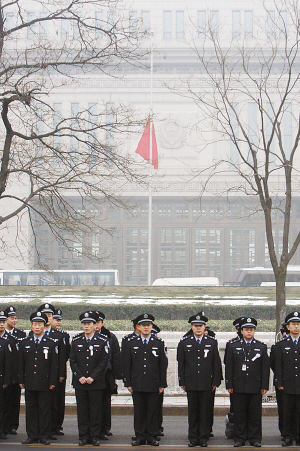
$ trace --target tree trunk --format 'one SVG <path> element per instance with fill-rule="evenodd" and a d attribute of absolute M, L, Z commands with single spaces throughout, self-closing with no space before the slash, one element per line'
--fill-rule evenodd
<path fill-rule="evenodd" d="M 275 276 L 276 278 L 276 333 L 278 333 L 280 329 L 281 324 L 284 320 L 286 316 L 286 290 L 285 286 L 286 278 L 286 272 L 281 272 Z"/>

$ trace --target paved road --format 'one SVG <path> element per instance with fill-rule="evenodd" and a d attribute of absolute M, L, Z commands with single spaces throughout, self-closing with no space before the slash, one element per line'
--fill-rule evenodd
<path fill-rule="evenodd" d="M 22 414 L 19 431 L 17 436 L 9 436 L 8 440 L 1 440 L 0 445 L 1 450 L 6 451 L 11 451 L 17 449 L 32 449 L 36 450 L 55 449 L 62 451 L 71 450 L 75 448 L 83 450 L 94 449 L 99 449 L 91 446 L 83 447 L 78 447 L 78 434 L 76 421 L 76 417 L 71 415 L 67 415 L 64 426 L 65 433 L 65 437 L 59 437 L 57 441 L 53 442 L 50 447 L 42 447 L 38 445 L 25 446 L 21 445 L 20 441 L 26 438 L 25 429 L 25 418 Z M 169 450 L 187 449 L 187 416 L 169 416 L 164 418 L 165 436 L 161 438 L 160 448 L 165 448 Z M 109 451 L 127 449 L 137 449 L 130 446 L 131 440 L 131 435 L 133 435 L 133 417 L 124 415 L 126 416 L 113 416 L 112 430 L 114 435 L 106 442 L 102 441 L 100 449 L 105 450 Z M 282 449 L 280 437 L 277 427 L 277 417 L 263 417 L 263 447 L 270 449 Z M 226 450 L 233 449 L 233 441 L 225 439 L 224 434 L 224 417 L 215 417 L 214 432 L 214 436 L 209 442 L 209 448 L 211 451 L 216 450 Z M 255 449 L 246 445 L 242 450 L 251 449 Z M 146 450 L 151 447 L 143 445 L 142 449 Z M 299 449 L 299 447 L 290 447 L 289 449 Z"/>

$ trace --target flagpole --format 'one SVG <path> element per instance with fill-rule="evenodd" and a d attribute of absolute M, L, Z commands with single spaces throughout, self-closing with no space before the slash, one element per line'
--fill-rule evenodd
<path fill-rule="evenodd" d="M 152 166 L 153 144 L 152 132 L 153 124 L 153 58 L 152 31 L 150 31 L 150 134 L 149 165 L 149 195 L 148 218 L 148 286 L 151 286 L 151 277 L 152 255 Z"/>

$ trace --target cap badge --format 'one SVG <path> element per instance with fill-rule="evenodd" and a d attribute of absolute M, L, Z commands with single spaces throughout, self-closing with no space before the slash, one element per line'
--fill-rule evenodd
<path fill-rule="evenodd" d="M 37 312 L 37 316 L 41 316 L 41 312 Z"/>
<path fill-rule="evenodd" d="M 251 318 L 247 318 L 247 322 L 251 322 Z"/>
<path fill-rule="evenodd" d="M 61 310 L 60 309 L 57 311 L 59 315 L 61 314 Z"/>
<path fill-rule="evenodd" d="M 298 316 L 298 312 L 294 312 L 294 316 Z"/>
<path fill-rule="evenodd" d="M 89 315 L 87 311 L 84 315 L 84 317 L 88 317 Z"/>
<path fill-rule="evenodd" d="M 4 315 L 4 311 L 2 311 L 1 310 L 0 315 Z"/>
<path fill-rule="evenodd" d="M 197 320 L 200 320 L 200 316 L 198 314 L 196 317 Z"/>
<path fill-rule="evenodd" d="M 144 318 L 148 318 L 148 314 L 144 314 Z"/>
<path fill-rule="evenodd" d="M 14 311 L 13 307 L 10 307 L 10 311 Z"/>

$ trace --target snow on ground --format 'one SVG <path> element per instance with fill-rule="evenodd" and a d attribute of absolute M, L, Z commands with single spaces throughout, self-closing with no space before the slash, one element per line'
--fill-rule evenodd
<path fill-rule="evenodd" d="M 230 305 L 234 306 L 243 305 L 258 305 L 275 306 L 275 300 L 270 300 L 266 297 L 244 296 L 214 296 L 191 297 L 193 298 L 185 297 L 168 298 L 164 297 L 158 298 L 131 296 L 127 298 L 123 298 L 120 296 L 113 295 L 107 296 L 86 296 L 66 294 L 54 295 L 39 297 L 33 294 L 24 295 L 20 293 L 13 296 L 0 297 L 0 304 L 7 304 L 17 302 L 22 302 L 27 303 L 31 301 L 37 300 L 42 303 L 50 302 L 54 302 L 59 299 L 60 304 L 75 304 L 79 303 L 96 304 L 94 305 L 103 304 L 116 305 L 120 304 L 143 305 L 153 304 L 151 305 L 188 304 L 195 304 L 200 302 L 206 305 Z M 287 305 L 300 305 L 300 299 L 287 299 Z"/>

